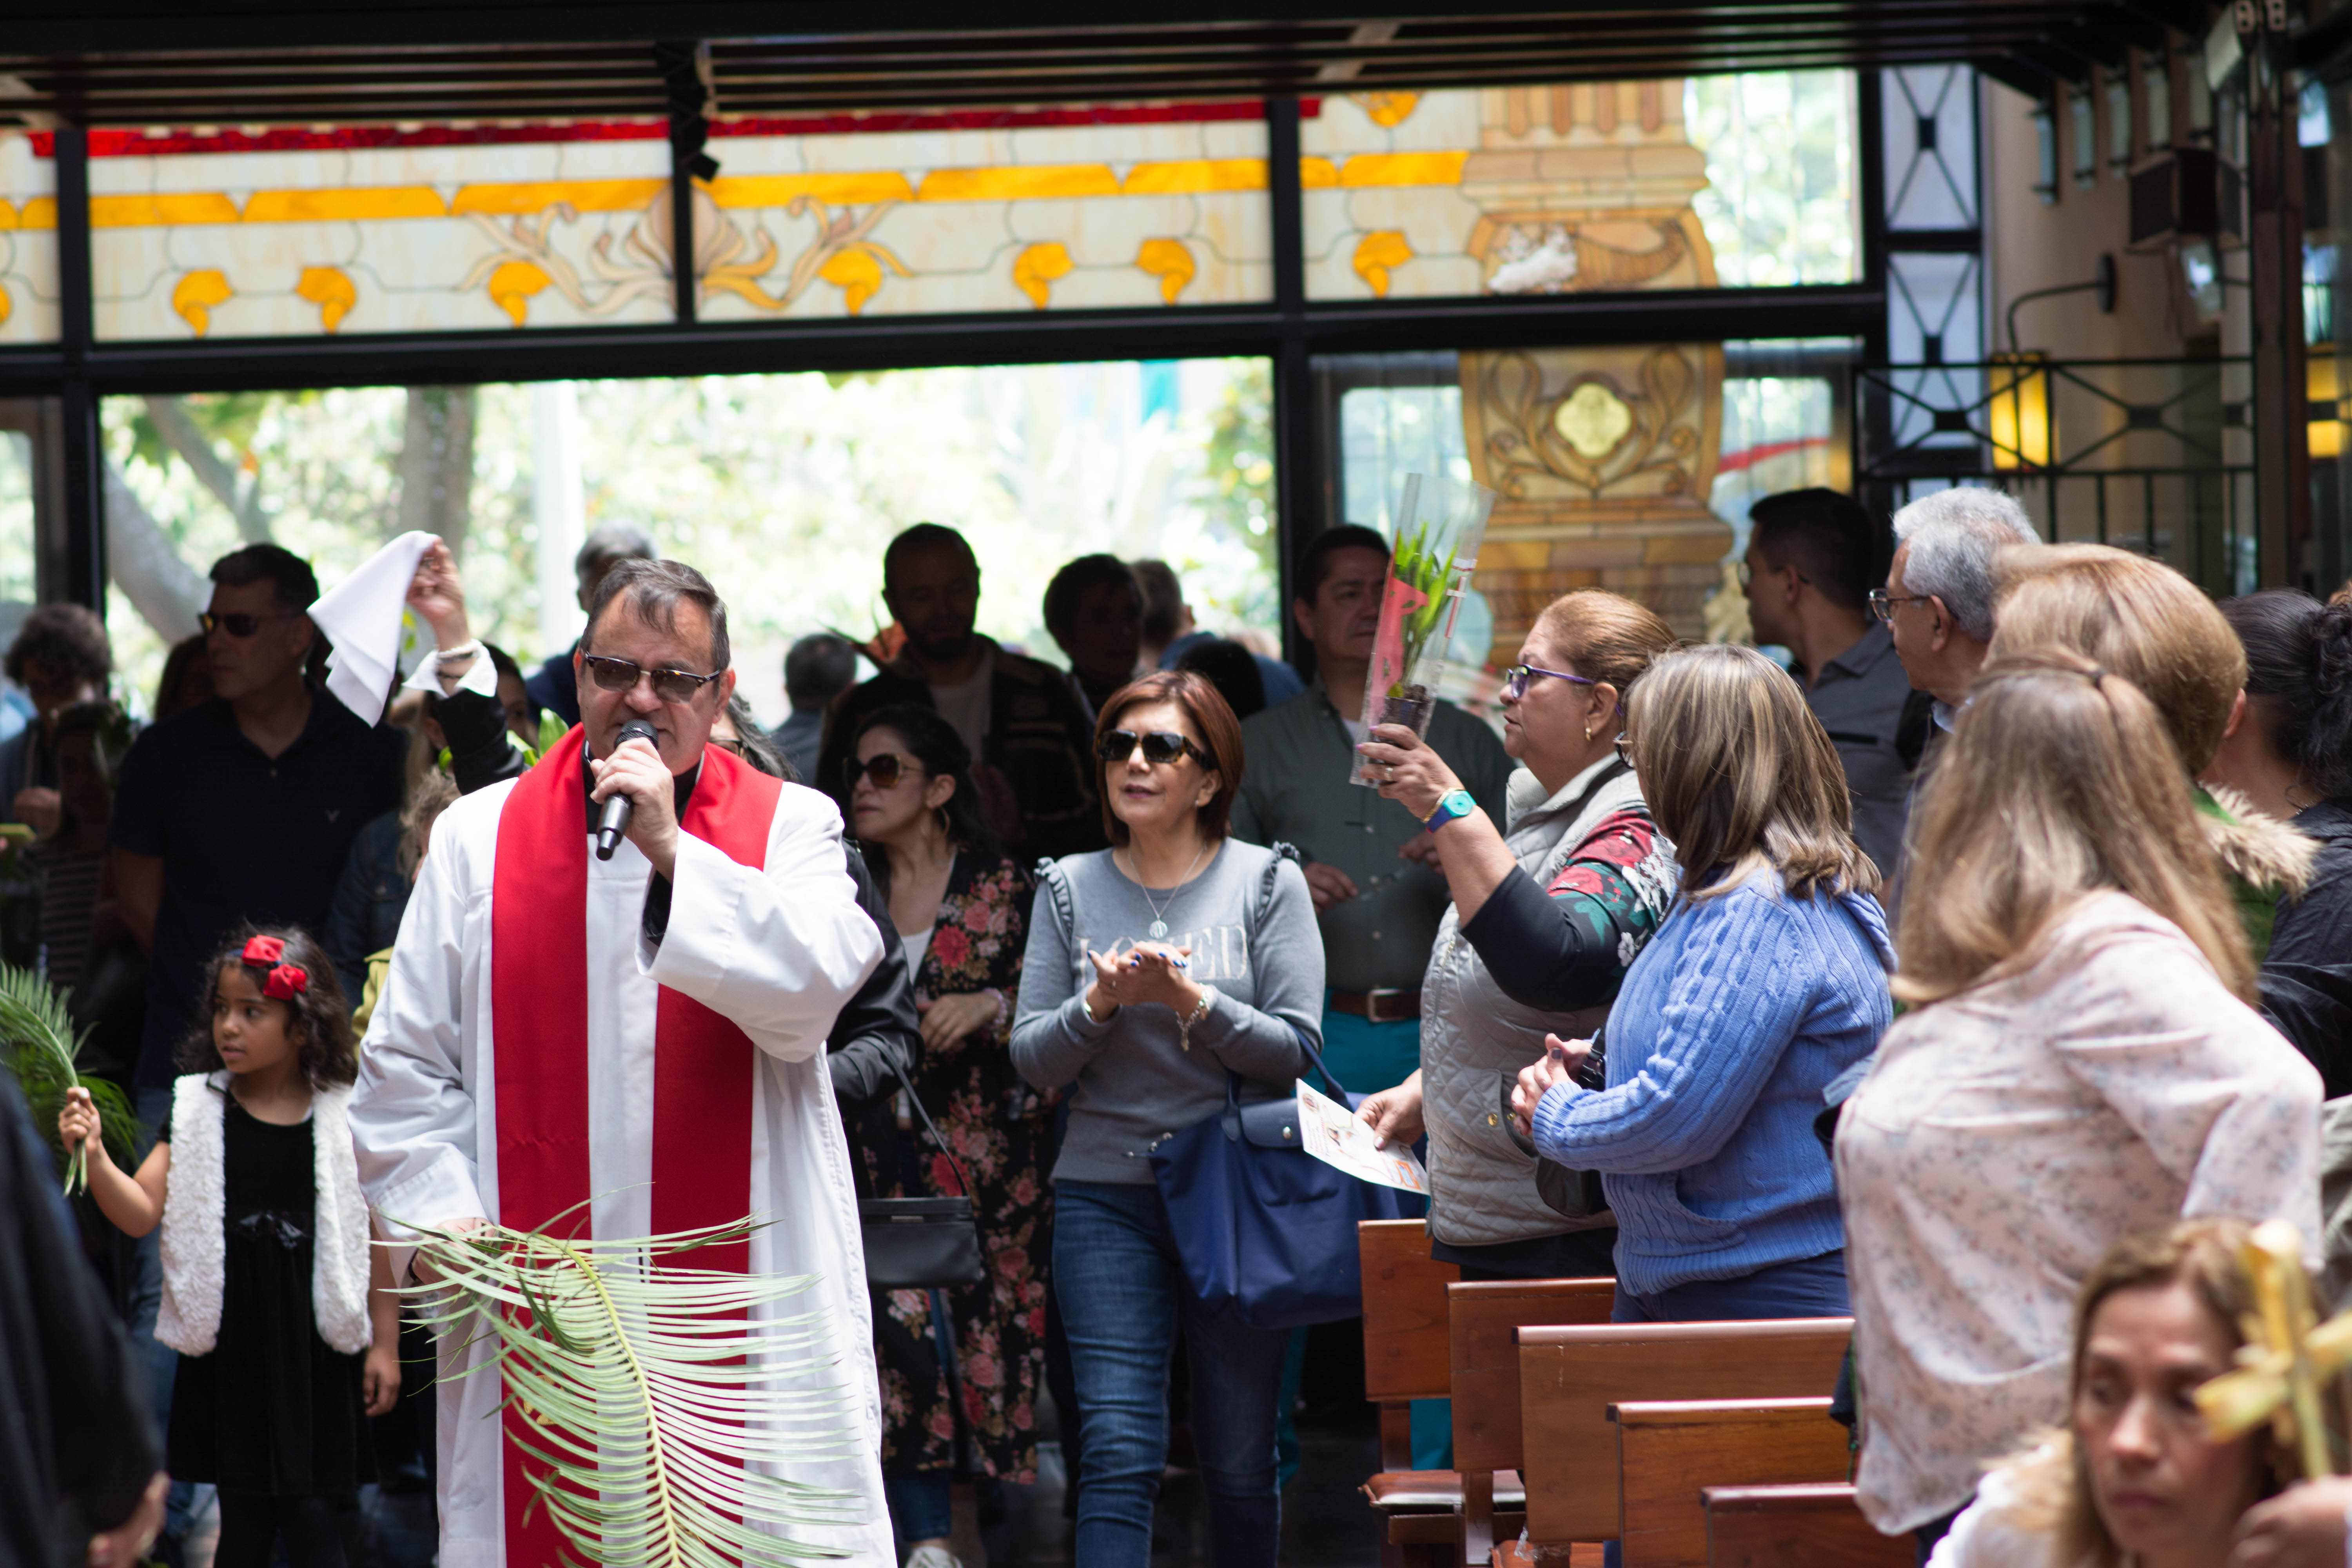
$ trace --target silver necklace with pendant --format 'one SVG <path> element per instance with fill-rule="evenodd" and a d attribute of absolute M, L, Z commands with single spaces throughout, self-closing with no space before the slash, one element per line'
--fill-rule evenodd
<path fill-rule="evenodd" d="M 1163 916 L 1181 895 L 1181 891 L 1207 849 L 1205 843 L 1178 881 L 1165 904 L 1154 903 L 1140 874 L 1140 864 L 1130 847 L 1129 854 L 1139 889 L 1154 915 L 1154 919 L 1148 930 L 1149 936 L 1156 941 L 1165 939 L 1170 931 Z"/>

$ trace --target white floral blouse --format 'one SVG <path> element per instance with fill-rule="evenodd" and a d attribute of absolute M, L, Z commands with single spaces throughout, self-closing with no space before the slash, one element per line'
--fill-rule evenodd
<path fill-rule="evenodd" d="M 1941 1518 L 1969 1502 L 1984 1462 L 2012 1450 L 2034 1430 L 2063 1425 L 2074 1305 L 2081 1279 L 2111 1245 L 2129 1233 L 2196 1215 L 2287 1219 L 2317 1246 L 2320 1077 L 2280 1034 L 2231 994 L 2181 930 L 2118 891 L 2088 897 L 2057 923 L 2029 967 L 1905 1016 L 1885 1034 L 1872 1070 L 1845 1109 L 1835 1138 L 1862 1415 L 1858 1501 L 1879 1530 L 1896 1533 Z"/>

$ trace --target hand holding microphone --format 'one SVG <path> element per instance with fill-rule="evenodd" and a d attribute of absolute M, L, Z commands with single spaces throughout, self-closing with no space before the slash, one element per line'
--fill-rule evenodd
<path fill-rule="evenodd" d="M 619 730 L 612 755 L 593 763 L 597 782 L 593 797 L 601 804 L 595 829 L 597 858 L 608 861 L 624 836 L 633 838 L 662 875 L 670 875 L 675 858 L 674 781 L 657 752 L 656 731 L 643 720 L 631 720 Z M 630 747 L 637 740 L 646 743 L 642 751 Z M 646 817 L 636 820 L 641 807 Z"/>

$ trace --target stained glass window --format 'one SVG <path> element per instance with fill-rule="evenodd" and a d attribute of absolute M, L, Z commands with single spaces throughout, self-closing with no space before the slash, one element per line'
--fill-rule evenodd
<path fill-rule="evenodd" d="M 1853 75 L 1821 71 L 1654 81 L 1345 95 L 1321 99 L 1302 120 L 1304 236 L 1310 298 L 1357 299 L 1848 282 L 1859 274 Z"/>
<path fill-rule="evenodd" d="M 0 343 L 55 342 L 59 330 L 54 166 L 47 157 L 37 155 L 33 136 L 22 132 L 0 131 Z"/>
<path fill-rule="evenodd" d="M 659 121 L 598 124 L 93 133 L 90 168 L 97 335 L 108 339 L 278 335 L 662 321 L 674 318 L 669 148 Z M 698 315 L 726 320 L 1244 302 L 1272 298 L 1263 104 L 1244 102 L 719 121 L 709 147 L 721 172 L 694 193 Z"/>

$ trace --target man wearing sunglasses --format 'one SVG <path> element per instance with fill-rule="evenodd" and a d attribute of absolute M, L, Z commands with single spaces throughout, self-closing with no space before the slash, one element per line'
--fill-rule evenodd
<path fill-rule="evenodd" d="M 627 560 L 601 581 L 574 663 L 583 721 L 525 775 L 464 796 L 438 819 L 369 1031 L 351 1115 L 362 1183 L 380 1213 L 421 1225 L 541 1226 L 578 1206 L 596 1239 L 615 1240 L 763 1219 L 748 1239 L 697 1249 L 695 1266 L 730 1272 L 817 1277 L 803 1303 L 826 1342 L 818 1355 L 850 1389 L 841 1455 L 797 1467 L 793 1481 L 844 1493 L 862 1521 L 800 1535 L 857 1562 L 890 1562 L 871 1320 L 849 1153 L 826 1080 L 825 1036 L 884 951 L 845 867 L 841 818 L 825 796 L 761 773 L 709 741 L 735 689 L 725 605 L 702 574 L 677 563 Z M 437 1386 L 443 1560 L 543 1562 L 559 1544 L 532 1509 L 530 1485 L 505 1476 L 499 1382 L 485 1339 L 444 1341 Z M 632 802 L 625 837 L 605 860 L 592 836 L 604 800 Z"/>
<path fill-rule="evenodd" d="M 574 555 L 578 606 L 583 614 L 588 610 L 604 576 L 614 566 L 625 560 L 656 558 L 653 542 L 645 531 L 630 523 L 607 523 L 591 532 Z M 526 680 L 527 694 L 538 706 L 556 712 L 567 725 L 581 722 L 582 710 L 574 659 L 580 646 L 577 639 L 571 648 L 553 654 Z"/>
<path fill-rule="evenodd" d="M 934 708 L 955 727 L 974 757 L 973 779 L 991 825 L 1024 858 L 1057 858 L 1107 847 L 1096 791 L 1092 722 L 1061 670 L 1007 650 L 975 630 L 980 584 L 977 562 L 961 533 L 936 523 L 917 523 L 896 536 L 884 552 L 884 599 L 905 639 L 901 651 L 877 676 L 850 689 L 831 711 L 815 778 L 846 813 L 843 770 L 864 717 L 887 706 L 909 702 Z"/>
<path fill-rule="evenodd" d="M 1369 1093 L 1398 1084 L 1420 1065 L 1420 989 L 1451 893 L 1429 858 L 1435 841 L 1411 810 L 1349 781 L 1362 725 L 1363 694 L 1389 562 L 1386 540 L 1371 529 L 1345 525 L 1317 535 L 1303 557 L 1293 615 L 1300 634 L 1316 650 L 1317 674 L 1303 693 L 1248 718 L 1242 727 L 1249 764 L 1234 807 L 1234 833 L 1248 842 L 1290 842 L 1301 849 L 1326 950 L 1328 989 L 1323 1020 L 1326 1059 L 1351 1092 Z M 1477 801 L 1499 818 L 1513 763 L 1491 729 L 1451 705 L 1440 702 L 1428 738 Z"/>

